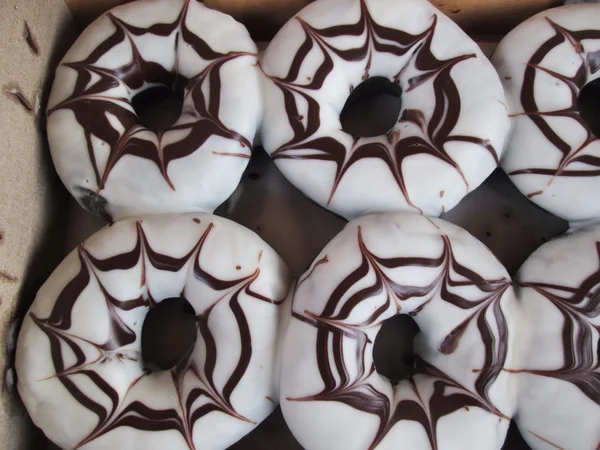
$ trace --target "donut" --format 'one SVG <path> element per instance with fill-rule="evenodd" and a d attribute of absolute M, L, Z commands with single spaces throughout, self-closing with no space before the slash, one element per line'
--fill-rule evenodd
<path fill-rule="evenodd" d="M 425 0 L 409 0 L 401 2 L 390 0 L 317 0 L 301 11 L 278 32 L 261 57 L 261 66 L 266 75 L 264 83 L 264 115 L 261 137 L 262 144 L 286 177 L 311 199 L 341 216 L 351 219 L 369 212 L 407 210 L 437 216 L 455 206 L 466 194 L 480 185 L 497 166 L 509 128 L 502 85 L 493 67 L 476 44 L 453 22 Z M 343 129 L 340 118 L 350 94 L 359 89 L 366 95 L 376 93 L 366 86 L 376 79 L 400 95 L 402 104 L 399 115 L 387 132 L 371 137 L 353 135 Z"/>
<path fill-rule="evenodd" d="M 80 36 L 57 68 L 47 109 L 47 131 L 53 161 L 63 183 L 82 206 L 103 216 L 108 220 L 144 214 L 192 212 L 211 212 L 234 191 L 250 158 L 252 142 L 261 117 L 260 72 L 257 67 L 256 47 L 244 26 L 222 13 L 209 9 L 196 0 L 139 0 L 113 9 L 92 23 Z M 163 130 L 155 131 L 143 125 L 132 104 L 138 94 L 158 85 L 179 92 L 184 99 L 181 114 L 173 125 Z"/>
<path fill-rule="evenodd" d="M 226 448 L 245 435 L 270 414 L 276 405 L 275 357 L 281 306 L 290 284 L 288 269 L 278 255 L 254 233 L 228 220 L 205 214 L 123 220 L 100 231 L 70 253 L 42 287 L 24 320 L 17 343 L 16 366 L 19 393 L 33 420 L 53 442 L 65 449 L 175 449 Z M 144 322 L 151 308 L 179 297 L 187 299 L 195 314 L 196 341 L 192 349 L 171 370 L 151 370 L 145 363 L 141 345 Z"/>
<path fill-rule="evenodd" d="M 516 275 L 518 309 L 523 325 L 519 328 L 520 353 L 515 358 L 516 366 L 508 367 L 515 377 L 518 388 L 518 403 L 515 418 L 522 435 L 533 450 L 549 449 L 597 450 L 600 446 L 600 228 L 596 226 L 554 240 L 543 245 L 526 261 Z"/>
<path fill-rule="evenodd" d="M 600 205 L 596 200 L 595 193 L 600 187 L 600 143 L 593 131 L 594 125 L 587 119 L 583 106 L 587 101 L 581 95 L 585 88 L 600 76 L 600 26 L 600 4 L 578 4 L 560 7 L 542 12 L 519 25 L 502 40 L 492 58 L 504 84 L 513 132 L 502 159 L 501 166 L 519 190 L 535 203 L 550 212 L 571 222 L 587 221 L 600 218 Z"/>
<path fill-rule="evenodd" d="M 516 402 L 509 374 L 501 369 L 513 359 L 514 295 L 510 277 L 504 268 L 485 246 L 463 230 L 449 223 L 411 213 L 380 213 L 353 220 L 326 247 L 299 281 L 293 297 L 292 314 L 281 350 L 280 400 L 283 414 L 295 437 L 306 449 L 501 449 Z M 399 314 L 407 314 L 413 317 L 420 330 L 414 341 L 415 364 L 411 375 L 399 380 L 390 380 L 379 374 L 373 360 L 373 345 L 382 323 Z"/>

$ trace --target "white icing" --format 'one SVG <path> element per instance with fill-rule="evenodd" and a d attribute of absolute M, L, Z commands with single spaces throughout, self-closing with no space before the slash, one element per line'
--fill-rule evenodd
<path fill-rule="evenodd" d="M 495 156 L 501 156 L 509 126 L 502 87 L 495 70 L 476 44 L 449 19 L 424 0 L 391 1 L 387 0 L 318 0 L 305 8 L 282 28 L 268 46 L 261 61 L 265 75 L 265 110 L 261 137 L 264 147 L 274 158 L 279 168 L 290 181 L 316 202 L 349 219 L 370 211 L 401 210 L 421 211 L 428 215 L 437 216 L 455 206 L 466 194 L 480 185 L 496 166 Z M 382 76 L 398 83 L 403 90 L 401 118 L 406 110 L 415 109 L 422 111 L 426 123 L 438 122 L 428 130 L 400 120 L 387 135 L 373 138 L 361 138 L 355 143 L 353 137 L 342 130 L 339 115 L 351 90 L 367 77 Z M 434 119 L 434 109 L 448 97 L 439 90 L 437 99 L 432 84 L 442 75 L 437 71 L 420 85 L 409 88 L 411 79 L 433 69 L 439 69 L 443 63 L 419 69 L 414 66 L 417 55 L 426 53 L 429 47 L 425 40 L 431 34 L 431 53 L 442 62 L 469 54 L 474 56 L 454 63 L 448 76 L 458 91 L 460 104 L 454 100 Z M 354 163 L 348 162 L 363 144 L 376 144 L 395 167 L 396 177 L 382 159 L 364 159 Z M 403 153 L 415 149 L 408 145 L 400 150 L 400 156 L 393 156 L 398 139 L 421 137 L 435 157 L 422 152 L 400 161 Z M 383 44 L 398 51 L 398 31 L 420 36 L 437 20 L 435 29 L 413 43 L 406 53 L 400 56 L 381 50 Z M 326 137 L 337 139 L 342 154 L 339 168 L 314 140 Z M 359 24 L 361 16 L 365 20 L 361 34 L 339 30 L 344 35 L 323 37 L 318 34 L 322 28 Z M 452 116 L 448 109 L 458 110 L 456 123 L 446 122 L 448 136 L 471 136 L 478 144 L 447 139 L 439 134 L 442 122 Z M 346 60 L 336 51 L 360 48 L 365 45 L 366 54 L 352 61 Z M 298 68 L 298 74 L 288 78 L 295 56 L 301 54 L 308 41 L 310 49 Z M 284 102 L 283 89 L 297 105 L 298 114 L 291 118 Z M 305 94 L 320 106 L 318 119 L 310 119 Z M 331 58 L 333 66 L 321 85 L 314 84 L 326 66 L 327 58 Z M 335 187 L 336 171 L 347 166 L 351 167 Z M 294 138 L 293 125 L 301 123 L 304 130 Z M 308 155 L 318 155 L 327 159 L 296 159 Z M 404 193 L 397 178 L 403 177 L 406 185 Z M 432 142 L 432 136 L 437 133 L 437 142 Z M 450 164 L 456 164 L 464 176 L 455 168 Z M 317 127 L 306 132 L 313 124 Z"/>
<path fill-rule="evenodd" d="M 343 449 L 388 448 L 425 449 L 433 447 L 427 432 L 434 430 L 437 448 L 498 449 L 502 446 L 516 403 L 514 386 L 509 384 L 510 376 L 500 369 L 512 363 L 515 316 L 514 296 L 509 275 L 488 249 L 465 231 L 444 221 L 406 213 L 369 215 L 351 222 L 328 244 L 299 282 L 292 304 L 293 315 L 288 326 L 281 356 L 282 367 L 280 400 L 284 416 L 294 435 L 306 449 Z M 394 386 L 373 369 L 372 347 L 382 322 L 397 313 L 413 315 L 421 331 L 415 340 L 415 353 L 427 363 L 445 373 L 449 382 L 434 399 L 434 389 L 445 384 L 429 373 L 421 373 Z M 462 323 L 468 324 L 455 349 L 444 354 L 439 350 L 449 334 Z M 478 390 L 475 385 L 486 367 L 495 371 L 487 388 Z M 392 428 L 377 440 L 378 428 L 383 425 L 376 411 L 383 415 L 387 411 Z M 439 409 L 453 404 L 452 394 L 458 393 L 468 400 L 443 415 Z M 344 317 L 336 317 L 361 292 L 366 296 Z M 330 388 L 318 361 L 324 366 L 330 363 L 332 384 Z M 427 286 L 426 291 L 400 299 L 400 294 Z M 465 300 L 463 308 L 457 306 L 445 290 Z M 394 423 L 394 408 L 399 404 L 397 414 L 413 415 Z M 360 393 L 360 400 L 353 406 L 344 402 Z M 439 421 L 428 430 L 422 423 L 430 423 L 439 416 Z M 368 337 L 363 352 L 358 336 Z M 492 339 L 483 336 L 481 326 L 488 329 Z M 504 354 L 499 343 L 503 339 L 507 346 Z M 326 314 L 339 295 L 340 302 Z M 409 261 L 401 258 L 427 258 Z M 360 235 L 365 243 L 361 252 Z M 499 330 L 505 326 L 508 336 Z M 486 351 L 492 358 L 486 362 Z"/>
<path fill-rule="evenodd" d="M 277 394 L 275 350 L 281 332 L 282 304 L 291 282 L 288 269 L 276 253 L 254 233 L 228 220 L 209 215 L 199 214 L 121 221 L 98 232 L 70 254 L 41 288 L 23 323 L 18 342 L 16 362 L 19 392 L 33 420 L 52 441 L 64 448 L 73 448 L 89 440 L 79 448 L 92 449 L 106 448 L 151 449 L 226 448 L 249 432 L 275 409 Z M 181 373 L 175 370 L 146 373 L 141 355 L 141 328 L 153 299 L 158 301 L 183 294 L 197 314 L 197 340 L 189 362 Z M 135 250 L 141 244 L 141 257 L 133 257 L 132 267 L 104 269 L 89 258 L 103 260 Z M 133 335 L 131 342 L 109 349 L 98 347 L 117 338 L 115 316 Z M 119 422 L 122 417 L 139 417 L 140 422 L 168 429 L 150 432 Z M 212 378 L 209 345 L 201 326 L 202 317 L 208 317 L 207 325 L 214 342 L 216 357 Z M 203 281 L 195 270 L 195 263 L 211 276 L 228 283 L 225 288 Z M 119 307 L 108 296 L 120 301 L 142 298 L 143 303 L 131 308 Z M 89 281 L 79 295 L 76 280 L 80 273 L 89 274 Z M 71 384 L 89 399 L 81 403 L 68 389 Z M 169 270 L 169 259 L 186 257 L 179 268 Z M 75 301 L 71 313 L 58 313 L 65 301 Z M 238 366 L 243 368 L 239 382 L 227 388 Z M 49 335 L 58 342 L 59 357 L 51 354 Z M 131 412 L 136 401 L 155 412 Z M 81 358 L 67 345 L 70 340 L 81 348 Z M 151 261 L 151 250 L 165 256 L 158 263 Z M 217 411 L 208 410 L 194 420 L 194 415 L 203 412 L 202 406 L 217 406 Z M 56 377 L 61 356 L 64 362 L 63 376 Z M 151 419 L 162 410 L 170 419 Z M 91 403 L 97 404 L 104 415 L 95 414 Z M 140 243 L 142 230 L 149 244 Z M 245 320 L 249 335 L 240 330 Z M 108 385 L 97 384 L 100 376 Z M 194 400 L 193 392 L 204 393 Z M 112 321 L 109 312 L 111 307 L 115 315 Z M 229 403 L 226 391 L 232 388 Z M 238 302 L 241 316 L 235 312 Z M 113 401 L 108 393 L 113 390 Z"/>
<path fill-rule="evenodd" d="M 513 131 L 501 164 L 520 191 L 541 207 L 569 221 L 576 222 L 593 220 L 600 217 L 600 205 L 595 194 L 600 188 L 600 176 L 573 177 L 568 175 L 569 171 L 597 171 L 598 167 L 593 163 L 581 163 L 576 160 L 583 156 L 595 158 L 600 157 L 600 144 L 593 134 L 588 136 L 588 129 L 579 119 L 577 97 L 582 87 L 600 76 L 588 63 L 588 58 L 600 49 L 600 4 L 579 4 L 547 10 L 529 19 L 514 29 L 501 41 L 492 58 L 504 85 Z M 534 74 L 533 94 L 537 107 L 530 110 L 523 100 L 523 93 L 532 90 L 525 79 L 527 70 Z M 531 64 L 532 58 L 551 39 L 561 39 L 562 35 L 564 40 L 552 44 L 535 69 Z M 574 77 L 583 64 L 585 68 L 581 82 L 575 85 L 566 78 Z M 581 30 L 589 30 L 596 35 L 580 39 L 574 33 Z M 547 124 L 551 130 L 545 134 L 533 119 Z M 532 169 L 546 169 L 550 173 L 514 173 Z M 558 140 L 563 141 L 568 151 L 563 155 L 557 144 Z M 556 139 L 547 137 L 549 132 L 555 133 Z M 565 116 L 564 110 L 573 112 L 571 116 Z"/>
<path fill-rule="evenodd" d="M 517 290 L 520 321 L 518 339 L 520 343 L 513 367 L 506 366 L 516 372 L 513 376 L 518 387 L 518 409 L 515 417 L 522 435 L 533 450 L 543 450 L 555 448 L 596 450 L 600 444 L 600 362 L 599 358 L 600 332 L 600 305 L 598 299 L 598 286 L 600 282 L 600 227 L 596 226 L 557 239 L 542 246 L 525 262 L 516 277 L 520 286 Z"/>

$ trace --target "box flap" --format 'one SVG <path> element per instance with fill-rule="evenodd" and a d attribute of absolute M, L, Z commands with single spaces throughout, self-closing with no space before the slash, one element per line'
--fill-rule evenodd
<path fill-rule="evenodd" d="M 14 385 L 15 375 L 12 369 L 18 324 L 15 318 L 23 316 L 40 286 L 62 258 L 62 244 L 64 237 L 64 221 L 66 193 L 51 166 L 50 155 L 45 142 L 44 103 L 49 85 L 48 68 L 54 68 L 68 45 L 72 43 L 75 36 L 73 24 L 69 11 L 62 0 L 45 0 L 33 2 L 5 0 L 0 8 L 0 32 L 3 38 L 0 42 L 0 83 L 2 90 L 0 97 L 0 133 L 3 145 L 0 153 L 0 365 L 4 388 L 0 401 L 0 434 L 5 449 L 33 448 L 38 436 L 17 396 Z"/>

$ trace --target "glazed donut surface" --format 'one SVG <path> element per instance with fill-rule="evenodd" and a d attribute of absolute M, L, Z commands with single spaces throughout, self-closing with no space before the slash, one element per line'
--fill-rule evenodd
<path fill-rule="evenodd" d="M 209 9 L 196 0 L 140 0 L 115 8 L 99 18 L 86 29 L 66 55 L 57 69 L 49 103 L 47 129 L 54 164 L 66 187 L 83 206 L 110 219 L 150 213 L 212 211 L 233 193 L 250 158 L 251 146 L 261 115 L 260 75 L 257 67 L 256 47 L 244 26 L 222 13 Z M 132 98 L 154 85 L 183 90 L 183 110 L 174 125 L 163 131 L 153 131 L 143 126 L 132 106 Z"/>
<path fill-rule="evenodd" d="M 240 439 L 271 413 L 276 406 L 275 349 L 279 332 L 279 315 L 290 281 L 288 270 L 277 254 L 254 233 L 228 220 L 205 214 L 120 221 L 92 236 L 68 256 L 43 286 L 23 323 L 18 342 L 16 366 L 19 392 L 33 420 L 51 440 L 62 448 L 101 449 L 112 448 L 141 449 L 223 449 Z M 141 331 L 148 310 L 162 300 L 180 296 L 188 300 L 196 316 L 197 339 L 191 354 L 171 370 L 151 372 L 144 363 L 141 352 Z"/>
<path fill-rule="evenodd" d="M 600 228 L 596 226 L 570 235 L 563 236 L 542 246 L 525 263 L 517 274 L 519 313 L 522 319 L 519 335 L 521 353 L 516 359 L 518 365 L 510 368 L 515 377 L 518 388 L 518 410 L 515 418 L 522 435 L 533 450 L 547 450 L 559 448 L 578 450 L 596 450 L 600 444 Z"/>
<path fill-rule="evenodd" d="M 552 213 L 572 222 L 593 220 L 600 217 L 600 205 L 595 195 L 600 187 L 600 142 L 580 113 L 580 93 L 585 86 L 600 77 L 600 4 L 580 4 L 561 7 L 542 12 L 518 26 L 501 41 L 492 59 L 502 79 L 506 93 L 513 131 L 502 161 L 502 166 L 519 190 L 537 204 Z"/>
<path fill-rule="evenodd" d="M 342 216 L 351 219 L 367 212 L 390 210 L 409 210 L 437 216 L 453 207 L 469 192 L 477 187 L 496 168 L 509 127 L 502 86 L 494 69 L 476 44 L 453 22 L 425 0 L 392 1 L 388 0 L 318 0 L 305 8 L 282 28 L 268 46 L 261 61 L 267 80 L 265 84 L 265 113 L 262 130 L 262 143 L 287 178 L 313 200 Z M 385 135 L 373 137 L 355 137 L 342 130 L 340 114 L 349 95 L 363 81 L 374 77 L 385 77 L 402 89 L 402 106 L 398 122 Z"/>

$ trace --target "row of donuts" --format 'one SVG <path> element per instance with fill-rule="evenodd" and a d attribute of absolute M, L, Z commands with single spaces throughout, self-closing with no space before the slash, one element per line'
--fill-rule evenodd
<path fill-rule="evenodd" d="M 16 365 L 18 391 L 33 421 L 53 443 L 64 449 L 124 448 L 129 449 L 228 448 L 269 415 L 276 406 L 275 348 L 281 331 L 283 304 L 291 283 L 290 271 L 275 251 L 251 231 L 228 220 L 207 214 L 180 215 L 185 212 L 206 211 L 210 213 L 233 193 L 248 162 L 262 110 L 261 89 L 256 46 L 241 23 L 194 0 L 140 0 L 114 8 L 87 27 L 57 67 L 47 112 L 47 132 L 54 165 L 65 186 L 84 208 L 99 215 L 112 224 L 92 236 L 70 253 L 39 291 L 21 326 L 17 348 Z M 176 366 L 165 370 L 149 365 L 143 350 L 143 329 L 150 310 L 173 299 L 184 299 L 195 314 L 195 341 Z M 137 94 L 157 85 L 183 94 L 182 113 L 173 126 L 157 132 L 142 125 L 132 102 Z"/>
<path fill-rule="evenodd" d="M 361 251 L 363 265 L 343 278 L 334 277 L 329 283 L 335 290 L 322 289 L 327 281 L 297 294 L 294 310 L 286 345 L 299 352 L 304 338 L 316 339 L 316 357 L 283 356 L 282 408 L 289 425 L 306 448 L 439 448 L 500 448 L 513 413 L 525 440 L 533 449 L 600 449 L 600 304 L 598 300 L 598 227 L 549 243 L 532 256 L 517 275 L 517 302 L 512 306 L 504 274 L 495 279 L 478 278 L 481 260 L 472 272 L 456 262 L 450 247 L 428 258 L 389 254 L 394 242 L 380 237 L 383 258 L 364 244 L 360 225 L 346 236 L 357 240 L 355 251 Z M 450 142 L 468 142 L 492 150 L 517 187 L 534 202 L 575 225 L 596 221 L 599 211 L 594 195 L 598 176 L 596 117 L 585 116 L 581 108 L 597 99 L 580 96 L 598 77 L 598 4 L 557 8 L 538 15 L 519 26 L 502 41 L 492 59 L 504 86 L 511 130 L 502 156 L 496 150 L 497 141 L 480 136 L 461 136 L 461 101 L 466 100 L 464 112 L 471 119 L 467 94 L 461 89 L 462 71 L 443 72 L 450 65 L 463 63 L 455 42 L 444 36 L 454 54 L 443 55 L 425 35 L 416 40 L 415 63 L 403 66 L 403 98 L 426 77 L 433 77 L 434 113 L 414 116 L 406 105 L 390 142 L 387 155 L 370 140 L 353 140 L 344 159 L 340 158 L 329 203 L 347 169 L 363 158 L 379 158 L 389 166 L 409 206 L 435 216 L 454 205 L 443 198 L 448 190 L 441 188 L 438 202 L 430 200 L 427 207 L 415 201 L 405 177 L 412 172 L 424 184 L 414 189 L 417 196 L 438 191 L 436 184 L 445 174 L 424 166 L 408 169 L 416 148 L 452 165 L 444 156 Z M 422 333 L 417 341 L 417 375 L 398 384 L 384 380 L 374 371 L 370 346 L 381 322 L 398 303 L 416 317 Z M 327 21 L 325 28 L 310 20 L 302 21 L 305 36 L 331 55 L 353 62 L 361 48 L 339 48 L 331 40 L 354 35 L 362 25 L 367 43 L 383 53 L 389 38 L 370 4 L 363 8 L 354 29 L 345 18 Z M 485 310 L 451 321 L 452 314 L 438 306 L 430 318 L 409 300 L 426 291 L 421 283 L 405 284 L 389 274 L 389 269 L 442 266 L 446 260 L 451 267 L 443 277 L 426 279 L 442 284 L 439 297 L 434 296 L 421 303 L 447 302 L 465 310 L 476 307 L 455 293 L 458 287 L 475 286 L 488 294 L 477 306 Z M 314 152 L 315 142 L 281 150 L 300 159 L 336 160 L 330 143 L 320 144 Z M 462 340 L 484 346 L 483 361 L 455 358 Z M 400 242 L 421 242 L 408 229 L 395 236 L 386 223 L 380 231 Z M 470 80 L 475 95 L 502 103 L 502 96 L 486 96 L 494 91 Z M 414 123 L 424 131 L 426 145 L 406 129 Z M 374 301 L 373 307 L 352 318 L 351 312 L 364 306 L 358 299 Z M 311 361 L 316 376 L 303 384 L 306 361 Z M 290 70 L 304 61 L 306 43 L 299 48 Z M 468 322 L 476 321 L 480 339 L 469 338 Z M 333 258 L 329 246 L 313 267 Z M 475 406 L 488 413 L 488 417 L 474 417 L 469 408 Z M 366 71 L 370 70 L 372 55 L 367 51 L 362 61 Z M 464 170 L 454 153 L 450 153 L 457 172 Z M 457 84 L 459 101 L 452 97 L 451 81 Z M 377 279 L 356 288 L 369 274 Z M 480 123 L 470 122 L 467 131 L 479 130 Z M 340 291 L 358 289 L 345 299 Z M 333 401 L 350 406 L 343 413 Z M 501 426 L 485 422 L 499 416 Z M 472 369 L 471 379 L 457 368 Z M 512 387 L 505 378 L 505 374 L 515 375 Z M 286 176 L 295 181 L 292 174 L 279 164 Z M 299 403 L 313 401 L 313 410 Z M 383 290 L 388 297 L 370 296 Z M 299 186 L 306 192 L 306 185 L 297 177 Z M 470 164 L 482 163 L 471 155 Z M 319 68 L 327 67 L 327 55 Z M 463 179 L 468 187 L 470 172 Z M 330 414 L 317 413 L 327 407 Z M 425 224 L 412 230 L 422 232 Z"/>
<path fill-rule="evenodd" d="M 596 450 L 600 447 L 600 226 L 596 225 L 556 239 L 543 245 L 526 261 L 512 281 L 505 268 L 485 246 L 467 232 L 443 220 L 404 213 L 382 213 L 356 219 L 331 241 L 299 280 L 281 355 L 280 402 L 286 422 L 305 449 L 450 449 L 495 450 L 502 449 L 512 417 L 526 442 L 535 450 L 567 449 Z M 378 373 L 373 354 L 375 339 L 384 321 L 398 314 L 409 314 L 420 328 L 414 342 L 414 366 L 410 374 L 399 380 L 390 380 Z"/>
<path fill-rule="evenodd" d="M 588 228 L 545 244 L 522 266 L 514 284 L 504 267 L 483 244 L 462 229 L 442 220 L 409 213 L 378 213 L 352 220 L 324 249 L 293 287 L 285 264 L 271 248 L 250 231 L 227 220 L 206 214 L 170 215 L 120 221 L 89 238 L 63 261 L 39 292 L 19 335 L 16 363 L 19 392 L 34 422 L 61 448 L 193 449 L 229 447 L 267 417 L 280 401 L 285 420 L 298 441 L 307 449 L 501 449 L 512 417 L 533 450 L 558 448 L 596 450 L 600 442 L 600 227 Z M 196 314 L 196 341 L 188 355 L 169 370 L 149 370 L 142 353 L 141 338 L 143 321 L 151 307 L 175 297 L 185 297 Z M 409 314 L 419 326 L 411 375 L 393 382 L 378 373 L 373 356 L 374 341 L 384 321 L 398 314 Z"/>
<path fill-rule="evenodd" d="M 121 221 L 89 239 L 67 258 L 40 292 L 23 326 L 17 358 L 19 391 L 35 421 L 51 439 L 65 448 L 224 448 L 248 432 L 282 400 L 284 415 L 297 439 L 308 448 L 500 448 L 510 419 L 517 410 L 520 425 L 534 447 L 593 448 L 600 443 L 595 418 L 598 418 L 598 305 L 589 281 L 575 288 L 570 277 L 564 287 L 547 281 L 546 262 L 531 290 L 545 290 L 552 305 L 539 305 L 530 312 L 533 317 L 549 308 L 566 318 L 563 333 L 553 339 L 564 347 L 564 370 L 545 370 L 556 361 L 553 347 L 521 323 L 523 320 L 507 273 L 484 246 L 454 226 L 418 215 L 372 216 L 353 222 L 324 251 L 298 283 L 293 306 L 283 301 L 290 281 L 287 269 L 275 252 L 252 233 L 223 219 L 203 214 Z M 249 158 L 252 140 L 261 121 L 262 141 L 288 179 L 317 202 L 348 218 L 372 211 L 407 209 L 437 216 L 479 185 L 497 165 L 510 127 L 499 77 L 474 43 L 448 19 L 421 0 L 408 0 L 400 6 L 383 0 L 346 1 L 319 0 L 298 14 L 273 40 L 261 61 L 266 80 L 256 68 L 256 48 L 241 24 L 196 2 L 141 1 L 117 8 L 87 28 L 58 69 L 48 113 L 48 132 L 54 161 L 64 183 L 82 204 L 112 220 L 132 215 L 213 209 L 232 193 Z M 141 325 L 148 310 L 161 300 L 183 295 L 193 306 L 198 322 L 198 343 L 183 365 L 167 372 L 147 372 L 140 351 Z M 404 107 L 400 122 L 385 137 L 355 138 L 339 130 L 339 113 L 350 90 L 371 76 L 390 76 L 402 89 Z M 395 385 L 377 374 L 372 360 L 372 346 L 381 322 L 396 312 L 410 313 L 422 329 L 416 375 Z M 154 84 L 176 77 L 177 87 L 185 86 L 184 109 L 177 123 L 163 133 L 142 128 L 131 106 L 133 95 Z M 575 37 L 555 22 L 552 28 L 583 57 L 584 70 L 594 71 L 580 41 L 591 38 Z M 566 406 L 553 410 L 539 400 L 562 382 Z M 277 339 L 290 319 L 281 355 L 281 379 L 276 366 Z M 522 402 L 521 388 L 532 376 L 541 389 L 524 389 L 534 400 Z M 541 370 L 522 362 L 535 347 Z M 584 272 L 590 265 L 568 265 L 562 273 Z M 517 117 L 556 117 L 527 109 Z M 582 393 L 593 402 L 579 416 Z M 513 175 L 547 175 L 527 168 Z M 573 163 L 593 165 L 593 158 L 573 159 Z M 552 178 L 569 177 L 565 170 Z"/>
<path fill-rule="evenodd" d="M 502 165 L 520 190 L 540 206 L 570 221 L 590 221 L 600 216 L 593 197 L 598 179 L 598 141 L 579 111 L 579 95 L 583 87 L 597 78 L 600 37 L 595 21 L 599 14 L 598 5 L 576 5 L 547 11 L 516 28 L 502 42 L 492 59 L 501 77 L 473 41 L 451 21 L 424 0 L 407 0 L 398 4 L 383 0 L 320 0 L 308 6 L 282 28 L 268 46 L 258 65 L 257 48 L 242 24 L 193 0 L 143 0 L 115 8 L 88 27 L 58 66 L 48 109 L 48 135 L 55 166 L 65 185 L 83 206 L 111 220 L 134 215 L 176 212 L 211 212 L 233 193 L 250 158 L 253 142 L 259 130 L 262 144 L 288 180 L 317 203 L 348 219 L 374 211 L 408 210 L 436 217 L 454 207 L 463 197 L 482 183 L 502 159 Z M 364 80 L 383 77 L 401 91 L 402 108 L 397 122 L 385 135 L 370 137 L 353 136 L 342 129 L 340 115 L 350 92 Z M 171 128 L 156 132 L 141 125 L 131 103 L 136 94 L 157 84 L 183 91 L 183 113 Z"/>
<path fill-rule="evenodd" d="M 518 376 L 518 399 L 515 418 L 524 438 L 533 449 L 600 449 L 600 295 L 600 227 L 588 225 L 597 221 L 600 210 L 594 195 L 600 179 L 598 170 L 597 83 L 599 77 L 600 31 L 597 26 L 600 5 L 588 3 L 555 8 L 536 15 L 517 27 L 501 41 L 492 58 L 503 83 L 512 124 L 512 133 L 502 160 L 502 167 L 520 191 L 541 207 L 583 229 L 571 235 L 564 236 L 544 245 L 533 254 L 520 269 L 516 279 L 521 318 L 519 339 L 530 344 L 515 347 L 521 364 L 510 372 Z"/>

